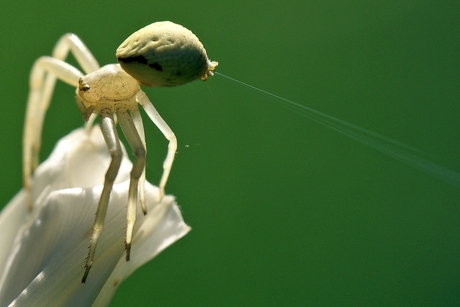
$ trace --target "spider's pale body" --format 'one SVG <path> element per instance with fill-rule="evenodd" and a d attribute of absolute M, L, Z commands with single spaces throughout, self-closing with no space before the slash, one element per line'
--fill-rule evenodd
<path fill-rule="evenodd" d="M 38 59 L 33 66 L 30 77 L 30 90 L 27 107 L 23 141 L 23 170 L 24 186 L 28 196 L 28 206 L 32 211 L 34 200 L 30 194 L 32 172 L 38 164 L 38 159 L 44 115 L 49 104 L 56 78 L 76 87 L 76 99 L 77 105 L 87 123 L 87 130 L 90 130 L 97 114 L 100 118 L 101 130 L 108 147 L 112 159 L 106 174 L 103 188 L 95 218 L 85 272 L 81 282 L 85 282 L 92 264 L 98 239 L 102 230 L 112 188 L 121 162 L 122 152 L 116 128 L 115 116 L 135 155 L 130 181 L 128 196 L 126 238 L 126 259 L 129 260 L 138 195 L 142 210 L 146 213 L 144 193 L 146 150 L 143 124 L 138 108 L 139 103 L 150 118 L 169 141 L 167 156 L 163 164 L 163 173 L 159 183 L 160 197 L 164 196 L 164 190 L 172 165 L 177 147 L 177 141 L 173 132 L 157 112 L 139 84 L 154 87 L 167 87 L 180 85 L 198 79 L 206 80 L 208 76 L 212 76 L 217 62 L 210 61 L 202 44 L 192 32 L 182 26 L 169 22 L 156 22 L 136 32 L 123 42 L 117 50 L 117 59 L 120 64 L 109 64 L 101 68 L 91 53 L 75 34 L 66 34 L 57 42 L 51 57 L 45 56 Z M 86 75 L 64 61 L 70 51 L 84 70 Z"/>
<path fill-rule="evenodd" d="M 109 108 L 114 112 L 120 107 L 129 110 L 136 110 L 138 103 L 136 98 L 136 94 L 142 92 L 138 82 L 127 74 L 118 64 L 108 64 L 100 69 L 80 78 L 76 93 L 77 105 L 86 119 L 89 113 L 95 113 L 99 114 L 103 108 Z"/>

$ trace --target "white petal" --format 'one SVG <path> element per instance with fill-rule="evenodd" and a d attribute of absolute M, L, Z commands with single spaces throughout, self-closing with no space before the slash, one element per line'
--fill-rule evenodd
<path fill-rule="evenodd" d="M 25 196 L 23 191 L 20 191 L 9 203 L 2 211 L 0 215 L 0 234 L 1 232 L 0 241 L 0 276 L 3 276 L 7 259 L 11 251 L 16 234 L 23 223 L 27 217 L 27 207 L 25 201 Z M 0 283 L 1 285 L 1 278 Z"/>
<path fill-rule="evenodd" d="M 106 306 L 110 301 L 120 283 L 135 271 L 139 267 L 149 261 L 168 246 L 172 244 L 190 231 L 190 227 L 184 222 L 179 209 L 172 196 L 165 196 L 162 201 L 163 205 L 155 207 L 154 211 L 150 211 L 138 225 L 134 238 L 130 261 L 126 262 L 124 258 L 121 258 L 115 269 L 110 277 L 107 281 L 93 306 Z M 172 205 L 167 205 L 170 201 Z"/>
<path fill-rule="evenodd" d="M 99 133 L 93 133 L 90 141 L 81 128 L 75 131 L 60 141 L 50 157 L 37 169 L 34 185 L 33 196 L 38 204 L 32 213 L 27 214 L 24 193 L 20 192 L 0 214 L 0 231 L 4 230 L 0 243 L 10 254 L 0 253 L 0 264 L 4 264 L 0 282 L 0 305 L 5 306 L 14 300 L 14 306 L 89 306 L 97 299 L 96 306 L 107 306 L 118 285 L 137 268 L 152 258 L 162 250 L 187 233 L 190 228 L 184 223 L 173 197 L 167 196 L 158 204 L 158 188 L 146 183 L 146 202 L 149 212 L 145 217 L 139 212 L 134 234 L 131 261 L 126 262 L 124 258 L 124 238 L 129 171 L 132 165 L 128 159 L 124 159 L 119 176 L 126 181 L 114 185 L 103 231 L 99 241 L 93 265 L 86 284 L 81 283 L 91 230 L 102 187 L 93 185 L 94 177 L 103 178 L 107 166 L 110 161 L 105 143 Z M 83 187 L 92 183 L 93 187 Z"/>

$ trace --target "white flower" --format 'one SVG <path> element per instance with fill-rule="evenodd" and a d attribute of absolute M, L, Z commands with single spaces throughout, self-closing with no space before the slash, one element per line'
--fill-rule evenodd
<path fill-rule="evenodd" d="M 110 161 L 108 150 L 98 126 L 94 126 L 89 136 L 83 129 L 76 130 L 59 141 L 51 156 L 37 168 L 31 195 L 34 202 L 33 212 L 27 212 L 24 190 L 20 191 L 0 213 L 0 306 L 104 306 L 108 305 L 119 284 L 139 267 L 151 259 L 168 246 L 186 234 L 190 229 L 184 222 L 173 196 L 166 196 L 158 203 L 158 188 L 148 183 L 144 186 L 148 213 L 144 216 L 139 209 L 134 235 L 130 261 L 125 261 L 124 248 L 125 224 L 129 175 L 132 165 L 125 153 L 116 182 L 113 188 L 103 231 L 98 244 L 93 265 L 86 283 L 81 283 L 93 221 L 102 188 L 101 184 Z"/>

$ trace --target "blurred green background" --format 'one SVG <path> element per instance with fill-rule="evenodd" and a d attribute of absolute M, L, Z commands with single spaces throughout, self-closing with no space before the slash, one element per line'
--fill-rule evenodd
<path fill-rule="evenodd" d="M 120 286 L 111 306 L 397 306 L 460 306 L 460 189 L 380 153 L 278 105 L 270 98 L 216 76 L 205 82 L 195 82 L 178 88 L 145 90 L 178 137 L 179 149 L 166 192 L 175 195 L 192 232 L 135 273 Z M 101 64 L 114 63 L 115 48 L 134 31 L 155 21 L 170 20 L 188 27 L 201 39 L 211 59 L 219 62 L 218 71 L 297 102 L 420 149 L 435 163 L 460 172 L 460 1 L 448 1 L 323 1 L 113 1 L 9 1 L 2 6 L 0 59 L 2 64 L 1 92 L 3 109 L 0 150 L 2 177 L 0 203 L 6 204 L 21 187 L 21 138 L 30 67 L 38 56 L 49 55 L 58 37 L 67 32 L 77 33 L 93 52 Z M 41 159 L 47 157 L 57 140 L 83 123 L 74 101 L 74 89 L 59 82 L 45 124 Z M 167 143 L 152 123 L 145 121 L 148 149 L 148 180 L 154 183 L 158 181 Z"/>

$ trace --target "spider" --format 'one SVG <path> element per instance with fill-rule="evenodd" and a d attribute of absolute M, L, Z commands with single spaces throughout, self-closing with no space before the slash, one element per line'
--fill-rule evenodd
<path fill-rule="evenodd" d="M 92 265 L 98 239 L 102 230 L 112 188 L 121 162 L 122 152 L 116 126 L 118 122 L 135 156 L 131 173 L 128 194 L 126 241 L 125 239 L 126 260 L 129 261 L 138 197 L 144 215 L 146 211 L 144 195 L 146 152 L 144 130 L 138 106 L 140 104 L 154 124 L 158 127 L 169 142 L 167 154 L 163 164 L 163 172 L 159 183 L 160 199 L 162 198 L 177 148 L 177 141 L 174 133 L 158 113 L 144 92 L 140 89 L 140 84 L 150 87 L 169 87 L 181 85 L 197 79 L 206 80 L 213 72 L 218 63 L 210 61 L 203 46 L 199 40 L 191 31 L 180 25 L 167 21 L 150 24 L 129 36 L 116 50 L 117 64 L 109 64 L 101 68 L 91 52 L 75 34 L 66 34 L 59 39 L 54 48 L 51 56 L 43 56 L 36 60 L 30 73 L 30 89 L 27 106 L 23 139 L 23 182 L 27 197 L 28 209 L 32 211 L 33 203 L 30 193 L 32 182 L 32 174 L 38 164 L 42 127 L 45 113 L 49 105 L 56 78 L 76 87 L 76 103 L 86 122 L 87 132 L 91 128 L 95 119 L 99 114 L 101 130 L 111 156 L 111 161 L 106 174 L 92 230 L 91 239 L 82 282 L 85 283 Z M 86 75 L 65 61 L 70 51 Z"/>

